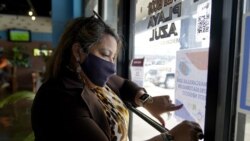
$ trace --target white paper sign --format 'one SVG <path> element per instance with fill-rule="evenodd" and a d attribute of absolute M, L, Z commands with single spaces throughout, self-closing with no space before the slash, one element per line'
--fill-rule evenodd
<path fill-rule="evenodd" d="M 198 122 L 201 126 L 204 129 L 205 113 L 206 96 L 207 76 L 208 53 L 208 48 L 203 48 L 201 49 L 197 49 L 181 50 L 177 52 L 176 69 L 176 75 L 175 96 L 176 104 L 180 104 L 181 103 L 184 105 L 182 109 L 178 110 L 175 112 L 176 116 L 182 119 L 184 119 Z"/>
<path fill-rule="evenodd" d="M 206 2 L 201 4 L 197 6 L 197 11 L 196 28 L 196 40 L 198 41 L 207 40 L 209 38 L 210 30 L 210 23 L 211 9 L 211 5 L 209 1 Z"/>

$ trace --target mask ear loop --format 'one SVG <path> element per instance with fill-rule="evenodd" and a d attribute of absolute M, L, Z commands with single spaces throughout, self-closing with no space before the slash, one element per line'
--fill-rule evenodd
<path fill-rule="evenodd" d="M 84 79 L 86 79 L 85 76 L 85 75 L 82 69 L 81 64 L 80 57 L 78 56 L 74 59 L 76 59 L 76 69 L 75 67 L 76 71 L 77 75 L 78 75 L 78 79 L 84 84 L 88 84 L 85 82 L 88 82 Z M 83 53 L 83 49 L 81 48 L 79 53 Z M 89 53 L 86 53 L 86 58 L 88 54 Z"/>
<path fill-rule="evenodd" d="M 83 53 L 87 54 L 86 55 L 86 58 L 90 53 L 90 49 L 97 43 L 93 43 L 91 44 L 87 47 L 85 47 L 81 48 Z M 97 42 L 99 42 L 98 40 Z"/>
<path fill-rule="evenodd" d="M 76 59 L 76 65 L 77 63 L 76 68 L 76 73 L 78 74 L 78 78 L 83 84 L 88 86 L 90 89 L 93 89 L 97 86 L 93 86 L 93 84 L 91 84 L 88 80 L 88 78 L 83 70 L 81 66 L 80 58 L 78 56 Z M 87 54 L 86 53 L 87 56 L 86 57 L 89 55 Z"/>
<path fill-rule="evenodd" d="M 81 44 L 82 47 L 81 47 L 80 51 L 84 53 L 88 54 L 89 50 L 89 47 L 86 47 Z"/>
<path fill-rule="evenodd" d="M 78 76 L 79 79 L 82 80 L 82 78 L 80 74 L 82 70 L 80 66 L 80 58 L 78 57 L 76 57 L 76 72 Z"/>

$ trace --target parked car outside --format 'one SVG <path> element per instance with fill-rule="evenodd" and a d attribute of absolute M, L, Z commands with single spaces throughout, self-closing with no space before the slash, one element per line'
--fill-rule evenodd
<path fill-rule="evenodd" d="M 148 71 L 147 71 L 145 76 L 146 80 L 150 81 L 152 83 L 157 86 L 162 86 L 162 85 L 166 88 L 174 88 L 175 86 L 175 62 L 173 60 L 170 62 L 169 62 L 165 60 L 158 60 L 157 62 L 152 65 L 149 66 Z"/>

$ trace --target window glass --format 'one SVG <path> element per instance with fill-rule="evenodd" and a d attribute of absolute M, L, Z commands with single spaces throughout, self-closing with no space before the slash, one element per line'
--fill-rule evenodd
<path fill-rule="evenodd" d="M 135 14 L 135 27 L 134 44 L 134 58 L 144 58 L 144 65 L 140 68 L 131 66 L 131 79 L 145 87 L 149 94 L 153 96 L 165 95 L 169 95 L 175 104 L 184 104 L 183 108 L 175 112 L 170 112 L 162 115 L 165 120 L 167 128 L 171 128 L 183 120 L 192 120 L 197 122 L 204 128 L 206 96 L 207 68 L 209 41 L 210 32 L 211 4 L 211 0 L 137 0 Z M 143 121 L 135 115 L 133 125 L 133 140 L 143 140 L 158 134 L 158 131 L 149 126 Z M 140 71 L 144 75 L 141 77 L 137 77 L 135 71 Z M 154 119 L 150 114 L 142 108 L 138 108 L 142 111 Z"/>
<path fill-rule="evenodd" d="M 243 14 L 242 17 L 241 36 L 241 53 L 240 66 L 239 85 L 238 90 L 239 88 L 238 95 L 238 104 L 237 113 L 236 128 L 236 132 L 235 141 L 245 141 L 250 140 L 250 89 L 250 62 L 249 50 L 250 46 L 249 38 L 250 32 L 250 1 L 248 0 L 244 0 L 243 10 L 241 13 Z"/>

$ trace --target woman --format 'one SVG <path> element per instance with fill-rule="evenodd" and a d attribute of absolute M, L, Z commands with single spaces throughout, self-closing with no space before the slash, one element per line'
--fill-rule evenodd
<path fill-rule="evenodd" d="M 160 116 L 162 113 L 179 109 L 183 106 L 172 104 L 168 96 L 150 97 L 143 88 L 139 87 L 134 83 L 115 75 L 115 61 L 119 50 L 121 46 L 121 42 L 119 38 L 112 29 L 108 26 L 99 18 L 93 16 L 88 18 L 77 18 L 70 23 L 63 34 L 49 65 L 46 74 L 46 80 L 39 89 L 34 100 L 32 108 L 32 125 L 36 139 L 36 141 L 48 141 L 52 140 L 65 141 L 128 141 L 128 121 L 129 117 L 127 108 L 123 102 L 129 102 L 136 107 L 143 106 L 164 125 L 164 121 Z M 167 141 L 174 137 L 175 141 L 192 141 L 197 140 L 197 134 L 202 132 L 198 124 L 186 121 L 174 127 L 169 133 L 160 134 L 148 140 L 151 141 Z"/>

